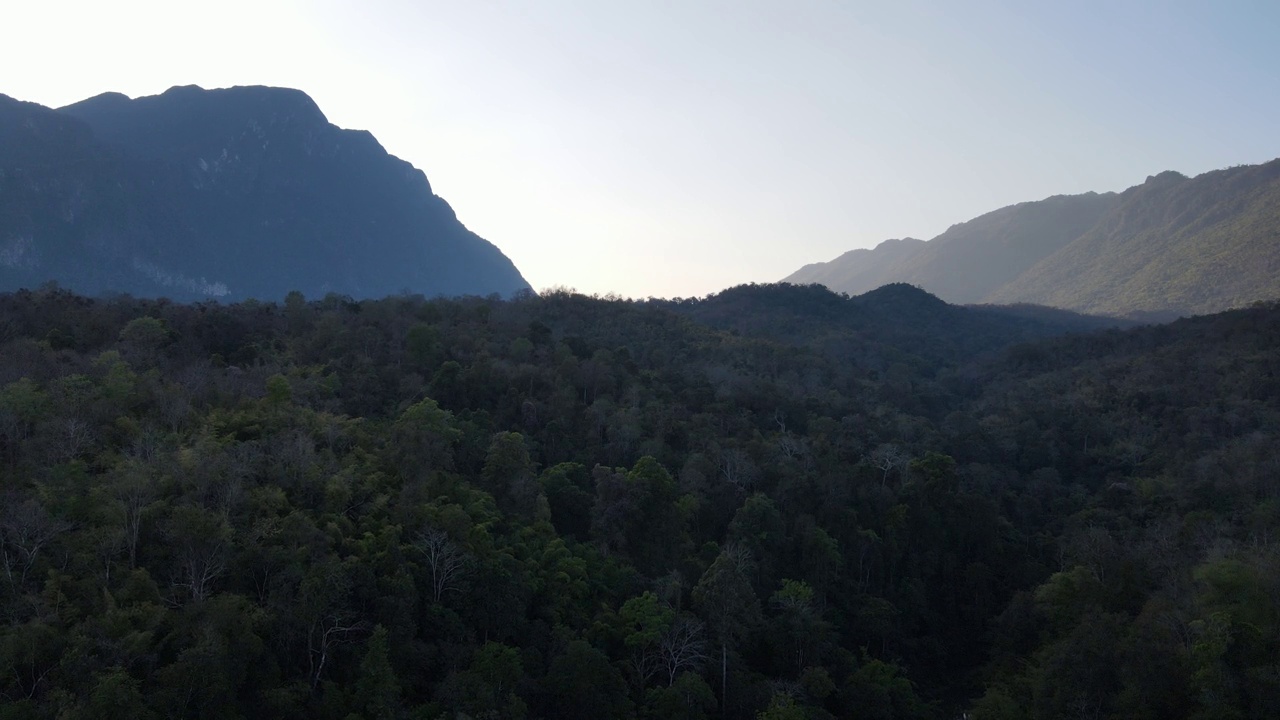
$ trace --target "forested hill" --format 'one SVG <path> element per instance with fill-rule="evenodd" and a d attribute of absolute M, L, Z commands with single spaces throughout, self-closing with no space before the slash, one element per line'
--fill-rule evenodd
<path fill-rule="evenodd" d="M 816 282 L 855 295 L 892 282 L 908 282 L 955 303 L 1035 303 L 1088 313 L 1130 317 L 1176 317 L 1182 314 L 1204 314 L 1280 297 L 1280 159 L 1263 164 L 1228 168 L 1189 178 L 1173 171 L 1161 173 L 1121 193 L 1058 196 L 1003 208 L 956 225 L 929 241 L 889 240 L 873 249 L 853 250 L 829 262 L 808 265 L 784 279 L 796 283 Z"/>
<path fill-rule="evenodd" d="M 781 283 L 734 287 L 702 299 L 655 302 L 712 327 L 821 350 L 842 360 L 851 360 L 869 369 L 882 369 L 897 362 L 911 363 L 921 372 L 953 366 L 1014 343 L 1070 333 L 1117 327 L 1130 324 L 1113 318 L 1087 316 L 1049 308 L 992 306 L 970 307 L 954 306 L 919 288 L 903 283 L 890 284 L 851 298 L 816 284 L 800 286 Z"/>
<path fill-rule="evenodd" d="M 969 317 L 907 287 L 847 300 L 799 286 L 736 289 L 682 308 L 558 293 L 507 300 L 391 298 L 188 305 L 133 299 L 92 300 L 51 289 L 0 296 L 0 716 L 22 718 L 904 718 L 1231 717 L 1267 717 L 1280 703 L 1280 499 L 1273 479 L 1280 464 L 1280 307 L 1271 304 L 1149 328 L 1001 340 L 944 357 L 907 348 L 890 364 L 800 340 L 848 334 L 847 303 L 890 321 L 896 302 L 914 307 L 888 336 L 869 323 L 862 338 L 888 347 Z M 754 324 L 760 312 L 805 319 L 783 334 Z"/>
<path fill-rule="evenodd" d="M 331 124 L 307 94 L 286 88 L 246 87 L 212 90 L 189 86 L 135 99 L 111 92 L 56 110 L 0 96 L 0 289 L 34 288 L 49 280 L 86 294 L 120 293 L 187 300 L 281 300 L 291 288 L 318 295 L 330 292 L 368 298 L 409 291 L 426 295 L 509 295 L 530 288 L 513 264 L 494 245 L 465 229 L 445 200 L 434 194 L 424 172 L 387 153 L 370 132 L 345 130 Z"/>

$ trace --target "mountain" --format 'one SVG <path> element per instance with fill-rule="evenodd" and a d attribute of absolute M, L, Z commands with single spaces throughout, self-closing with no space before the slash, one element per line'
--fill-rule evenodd
<path fill-rule="evenodd" d="M 1172 172 L 1162 173 L 1123 193 L 1117 206 L 1088 231 L 987 297 L 992 302 L 1030 301 L 1094 313 L 1128 314 L 1169 310 L 1185 314 L 1202 314 L 1280 297 L 1280 159 L 1266 164 L 1215 171 L 1191 178 Z"/>
<path fill-rule="evenodd" d="M 1238 167 L 1189 178 L 1174 172 L 1161 173 L 1121 193 L 1058 196 L 1003 208 L 954 226 L 928 242 L 887 241 L 871 250 L 854 250 L 830 262 L 808 265 L 783 280 L 795 283 L 817 282 L 854 295 L 891 282 L 911 282 L 953 303 L 1034 303 L 1094 314 L 1151 317 L 1209 313 L 1280 296 L 1280 163 L 1279 159 L 1263 165 Z"/>
<path fill-rule="evenodd" d="M 334 127 L 309 97 L 298 90 L 259 87 L 206 90 L 189 85 L 137 100 L 111 92 L 56 110 L 0 96 L 0 290 L 34 286 L 52 280 L 83 293 L 123 292 L 180 299 L 276 299 L 295 289 L 312 296 L 335 293 L 364 298 L 407 292 L 429 295 L 511 295 L 530 286 L 497 247 L 464 228 L 446 201 L 434 194 L 424 172 L 387 153 L 370 133 Z"/>

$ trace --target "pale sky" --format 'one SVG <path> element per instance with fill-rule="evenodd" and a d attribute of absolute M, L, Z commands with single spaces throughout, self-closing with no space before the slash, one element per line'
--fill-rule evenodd
<path fill-rule="evenodd" d="M 536 289 L 558 286 L 635 297 L 699 296 L 745 282 L 775 281 L 804 265 L 893 237 L 931 238 L 953 224 L 1005 205 L 1059 194 L 1123 189 L 1167 168 L 1189 174 L 1280 157 L 1280 1 L 960 0 L 807 1 L 707 0 L 444 0 L 343 2 L 284 0 L 25 2 L 0 3 L 0 94 L 56 107 L 107 91 L 146 96 L 185 83 L 209 88 L 256 84 L 296 87 L 310 94 L 334 124 L 371 131 L 389 151 L 421 168 L 467 226 L 503 249 Z"/>

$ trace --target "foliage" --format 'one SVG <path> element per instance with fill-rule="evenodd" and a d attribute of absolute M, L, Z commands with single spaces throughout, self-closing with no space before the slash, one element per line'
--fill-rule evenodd
<path fill-rule="evenodd" d="M 942 306 L 900 287 L 854 304 L 811 287 L 742 287 L 702 301 L 627 302 L 557 292 L 513 301 L 404 298 L 195 306 L 124 298 L 94 301 L 50 288 L 0 297 L 0 714 L 18 717 L 647 717 L 1071 717 L 1258 717 L 1280 704 L 1278 455 L 1280 308 L 1264 306 L 1157 327 L 1058 337 L 1052 323 Z M 883 332 L 902 312 L 923 324 Z"/>

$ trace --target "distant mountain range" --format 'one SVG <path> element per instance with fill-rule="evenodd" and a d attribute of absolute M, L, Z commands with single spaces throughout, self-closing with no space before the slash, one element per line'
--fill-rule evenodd
<path fill-rule="evenodd" d="M 428 295 L 510 295 L 530 287 L 510 260 L 495 246 L 464 228 L 446 201 L 434 194 L 424 172 L 387 153 L 370 133 L 334 127 L 305 93 L 290 89 L 254 87 L 208 90 L 188 85 L 137 100 L 111 92 L 57 110 L 0 96 L 0 291 L 35 286 L 51 280 L 82 293 L 124 292 L 142 296 L 180 299 L 278 299 L 294 289 L 314 298 L 331 292 L 365 299 L 406 292 Z"/>
<path fill-rule="evenodd" d="M 790 283 L 819 283 L 854 296 L 895 281 L 916 285 L 951 303 L 1032 303 L 1094 314 L 1156 318 L 1209 313 L 1280 297 L 1280 159 L 1265 164 L 1214 171 L 1190 178 L 1175 172 L 1164 172 L 1120 193 L 1056 196 L 1003 208 L 954 226 L 928 242 L 915 239 L 887 240 L 873 249 L 855 249 L 830 262 L 808 265 L 783 279 Z"/>

